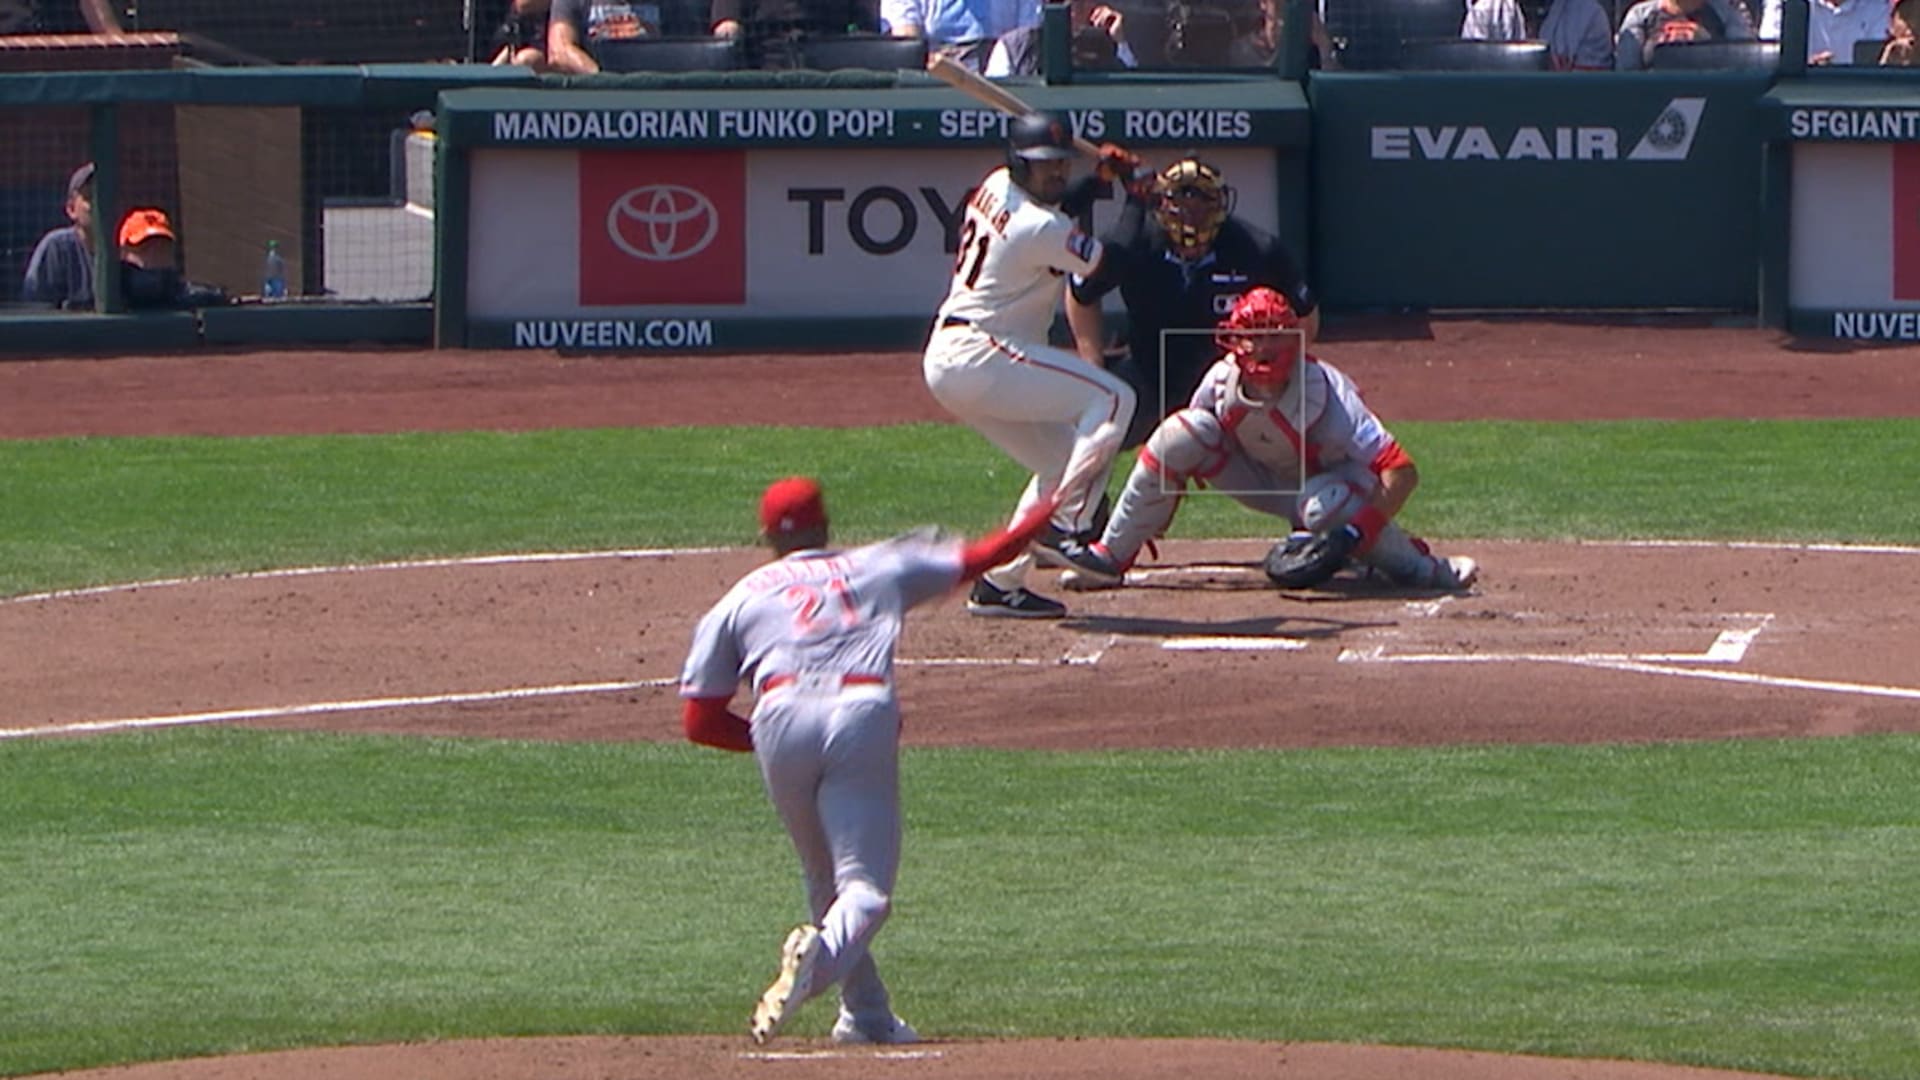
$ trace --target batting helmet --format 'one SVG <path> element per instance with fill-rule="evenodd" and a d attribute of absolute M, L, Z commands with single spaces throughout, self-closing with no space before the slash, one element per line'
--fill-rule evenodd
<path fill-rule="evenodd" d="M 1304 342 L 1299 319 L 1285 295 L 1260 285 L 1242 295 L 1216 331 L 1216 343 L 1231 355 L 1240 369 L 1243 381 L 1271 393 L 1285 386 L 1302 354 Z"/>
<path fill-rule="evenodd" d="M 1054 113 L 1039 111 L 1024 114 L 1013 120 L 1009 126 L 1007 161 L 1012 180 L 1027 188 L 1029 175 L 1028 163 L 1035 160 L 1058 160 L 1071 159 L 1077 156 L 1071 129 L 1063 118 Z"/>
<path fill-rule="evenodd" d="M 1204 248 L 1210 245 L 1234 207 L 1235 191 L 1225 183 L 1220 169 L 1196 157 L 1188 156 L 1169 164 L 1156 176 L 1153 190 L 1155 219 L 1175 246 L 1184 249 Z"/>

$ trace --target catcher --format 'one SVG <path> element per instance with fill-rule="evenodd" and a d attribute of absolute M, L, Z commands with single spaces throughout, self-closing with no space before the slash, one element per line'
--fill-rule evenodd
<path fill-rule="evenodd" d="M 1081 549 L 1061 584 L 1081 591 L 1119 586 L 1142 548 L 1169 526 L 1189 482 L 1214 487 L 1252 509 L 1290 520 L 1295 531 L 1268 554 L 1263 568 L 1282 588 L 1307 589 L 1323 583 L 1354 561 L 1375 569 L 1400 586 L 1451 591 L 1468 589 L 1477 578 L 1477 562 L 1464 556 L 1442 558 L 1392 522 L 1419 482 L 1414 461 L 1363 402 L 1356 386 L 1343 372 L 1308 355 L 1299 317 L 1281 293 L 1261 286 L 1244 293 L 1218 328 L 1215 340 L 1225 355 L 1208 370 L 1187 406 L 1162 422 L 1145 443 L 1100 540 Z"/>

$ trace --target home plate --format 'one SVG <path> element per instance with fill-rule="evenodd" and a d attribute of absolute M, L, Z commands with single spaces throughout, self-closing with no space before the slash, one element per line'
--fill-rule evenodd
<path fill-rule="evenodd" d="M 1266 638 L 1257 637 L 1197 636 L 1168 638 L 1162 642 L 1163 649 L 1185 651 L 1296 651 L 1306 649 L 1309 643 L 1298 639 L 1279 637 Z"/>

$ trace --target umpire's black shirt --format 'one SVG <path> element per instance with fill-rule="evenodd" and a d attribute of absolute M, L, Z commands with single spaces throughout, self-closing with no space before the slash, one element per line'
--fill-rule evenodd
<path fill-rule="evenodd" d="M 1246 290 L 1263 284 L 1285 295 L 1302 319 L 1313 312 L 1317 302 L 1290 253 L 1277 238 L 1232 216 L 1223 223 L 1208 254 L 1189 264 L 1171 254 L 1164 229 L 1146 216 L 1144 204 L 1130 198 L 1115 226 L 1102 239 L 1107 244 L 1124 246 L 1125 258 L 1114 261 L 1116 276 L 1072 281 L 1074 298 L 1090 305 L 1117 285 L 1127 308 L 1129 356 L 1111 362 L 1111 369 L 1135 387 L 1138 403 L 1124 446 L 1141 444 L 1165 416 L 1184 407 L 1219 353 L 1211 332 Z M 1162 329 L 1202 331 L 1167 336 L 1165 400 L 1162 404 L 1160 345 Z"/>

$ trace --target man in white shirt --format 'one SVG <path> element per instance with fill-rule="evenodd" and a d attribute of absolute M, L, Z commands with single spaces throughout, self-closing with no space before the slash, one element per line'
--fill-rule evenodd
<path fill-rule="evenodd" d="M 1887 36 L 1891 4 L 1888 0 L 1808 0 L 1807 63 L 1818 65 L 1852 65 L 1855 42 L 1863 40 L 1880 40 Z M 1768 40 L 1779 40 L 1782 32 L 1783 0 L 1764 0 L 1759 37 Z"/>

